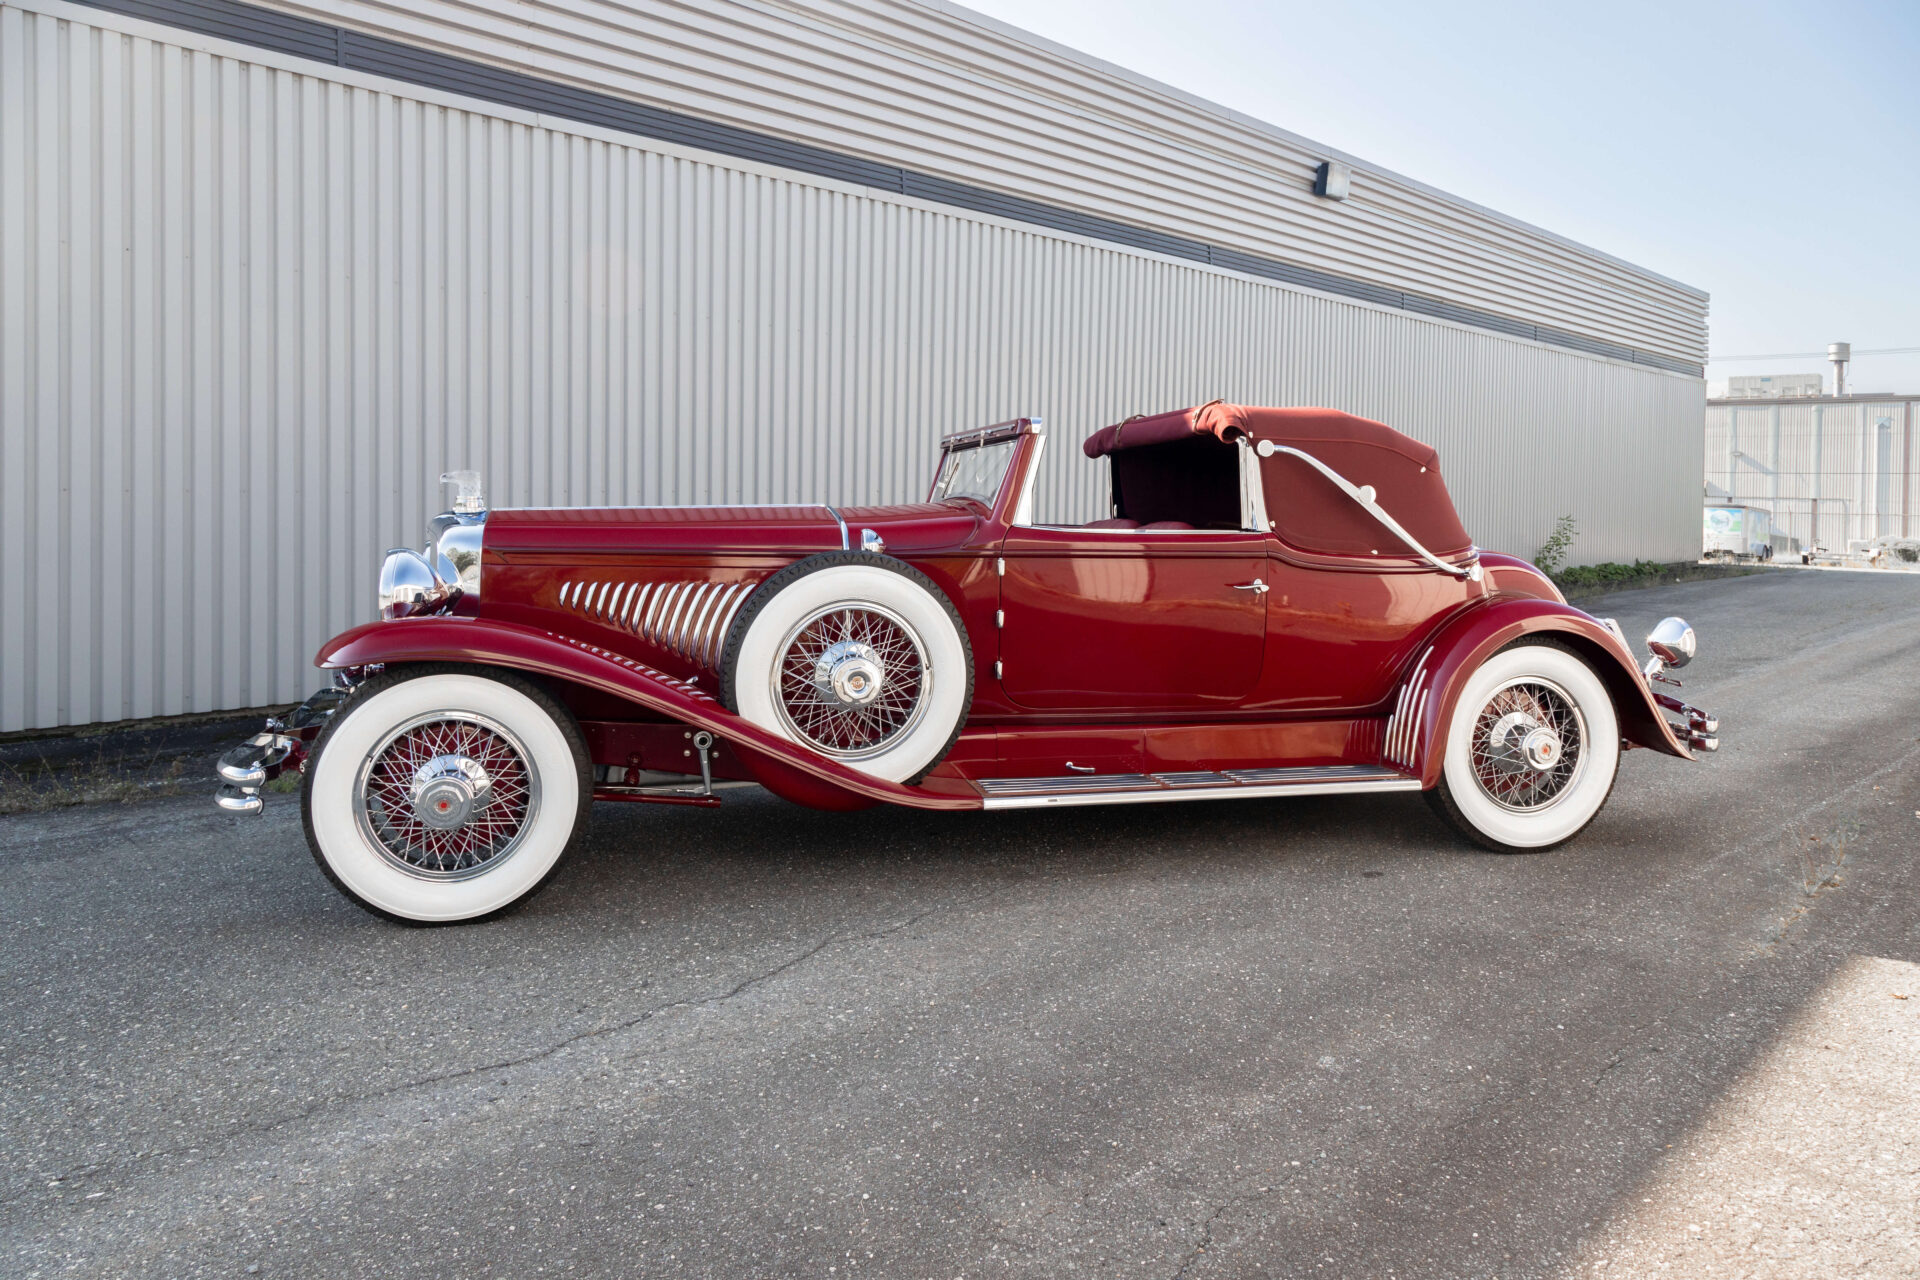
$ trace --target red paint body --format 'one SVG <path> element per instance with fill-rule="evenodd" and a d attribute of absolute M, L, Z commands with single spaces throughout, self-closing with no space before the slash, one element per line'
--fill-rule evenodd
<path fill-rule="evenodd" d="M 1025 435 L 999 499 L 839 509 L 817 506 L 492 511 L 485 526 L 481 596 L 444 615 L 367 624 L 327 642 L 316 661 L 334 669 L 426 661 L 486 664 L 545 677 L 581 718 L 596 764 L 696 773 L 683 741 L 697 728 L 717 735 L 716 776 L 750 778 L 797 802 L 832 808 L 887 802 L 942 810 L 980 807 L 976 779 L 1345 764 L 1389 765 L 1432 786 L 1437 782 L 1447 721 L 1461 682 L 1490 653 L 1525 633 L 1552 632 L 1583 652 L 1611 689 L 1629 742 L 1686 757 L 1617 635 L 1566 602 L 1538 570 L 1515 558 L 1482 553 L 1479 582 L 1452 576 L 1395 549 L 1361 555 L 1307 554 L 1270 532 L 1013 526 L 1037 435 Z M 743 720 L 715 700 L 717 657 L 731 615 L 760 580 L 804 556 L 839 548 L 870 530 L 952 599 L 975 654 L 975 697 L 965 729 L 949 753 L 918 786 L 882 782 Z M 1417 685 L 1423 697 L 1395 721 L 1403 690 Z"/>

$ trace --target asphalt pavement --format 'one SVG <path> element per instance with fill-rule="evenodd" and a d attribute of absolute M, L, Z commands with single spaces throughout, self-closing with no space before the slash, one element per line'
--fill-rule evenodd
<path fill-rule="evenodd" d="M 1741 1203 L 1756 1232 L 1720 1247 L 1717 1220 L 1660 1216 L 1682 1187 L 1800 1184 L 1792 1143 L 1730 1138 L 1784 1086 L 1766 1064 L 1812 1062 L 1848 1126 L 1901 1178 L 1920 1170 L 1920 1135 L 1883 1101 L 1920 1092 L 1895 990 L 1920 951 L 1920 579 L 1789 570 L 1587 601 L 1637 636 L 1669 612 L 1694 621 L 1702 643 L 1684 694 L 1722 717 L 1722 751 L 1696 764 L 1629 752 L 1608 808 L 1575 844 L 1541 855 L 1502 858 L 1459 843 L 1414 795 L 986 814 L 812 813 L 752 792 L 716 811 L 601 805 L 588 843 L 527 911 L 488 925 L 417 931 L 367 917 L 336 894 L 307 857 L 295 797 L 275 796 L 263 820 L 228 818 L 198 796 L 0 818 L 0 1273 L 11 1276 L 1279 1277 L 1629 1275 L 1687 1228 L 1698 1274 L 1843 1274 L 1794 1259 L 1848 1222 L 1768 1233 L 1761 1199 Z M 1845 1254 L 1888 1276 L 1920 1235 L 1920 1208 L 1893 1203 Z M 1878 1046 L 1850 1059 L 1845 1026 Z"/>

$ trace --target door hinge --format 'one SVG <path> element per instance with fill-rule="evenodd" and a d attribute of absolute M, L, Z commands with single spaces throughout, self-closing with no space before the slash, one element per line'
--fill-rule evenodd
<path fill-rule="evenodd" d="M 1003 629 L 1005 622 L 1005 614 L 1004 610 L 996 610 L 996 627 Z"/>
<path fill-rule="evenodd" d="M 1005 572 L 1005 559 L 997 556 L 996 561 L 996 572 L 997 576 L 1004 576 Z"/>
<path fill-rule="evenodd" d="M 996 660 L 994 664 L 994 673 L 997 680 L 1003 677 L 1003 668 L 1001 660 Z"/>

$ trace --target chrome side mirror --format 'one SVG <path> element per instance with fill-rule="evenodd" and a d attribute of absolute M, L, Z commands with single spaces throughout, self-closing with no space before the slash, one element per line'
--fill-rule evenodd
<path fill-rule="evenodd" d="M 1696 654 L 1696 637 L 1693 628 L 1681 618 L 1669 617 L 1662 620 L 1647 636 L 1646 644 L 1650 652 L 1667 668 L 1676 669 L 1686 666 Z"/>

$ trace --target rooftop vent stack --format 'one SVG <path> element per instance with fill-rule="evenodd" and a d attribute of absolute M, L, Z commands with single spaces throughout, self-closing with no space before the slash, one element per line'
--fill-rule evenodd
<path fill-rule="evenodd" d="M 1846 376 L 1847 366 L 1850 361 L 1850 343 L 1837 342 L 1829 345 L 1828 358 L 1833 367 L 1834 377 L 1834 395 L 1837 397 L 1846 395 Z"/>

